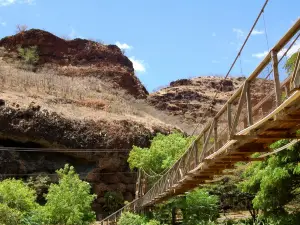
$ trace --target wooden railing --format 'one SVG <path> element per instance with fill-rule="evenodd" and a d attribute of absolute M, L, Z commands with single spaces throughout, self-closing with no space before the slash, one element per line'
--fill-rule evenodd
<path fill-rule="evenodd" d="M 206 125 L 197 138 L 187 150 L 184 154 L 153 186 L 136 204 L 140 207 L 149 206 L 169 196 L 178 194 L 174 187 L 181 184 L 191 173 L 201 165 L 207 157 L 217 153 L 221 148 L 225 148 L 227 143 L 233 140 L 238 140 L 240 135 L 239 132 L 259 121 L 281 104 L 283 100 L 282 93 L 285 93 L 285 98 L 290 96 L 292 89 L 299 88 L 299 68 L 295 70 L 296 72 L 283 80 L 283 76 L 279 77 L 278 60 L 278 54 L 282 50 L 286 50 L 285 46 L 294 38 L 299 37 L 300 23 L 300 18 L 284 36 L 272 49 L 265 57 L 259 65 L 245 81 L 243 84 L 231 97 L 212 120 Z M 262 72 L 268 65 L 272 65 L 273 79 L 269 79 L 259 78 Z M 265 88 L 263 95 L 257 96 L 258 86 Z M 203 175 L 209 177 L 210 175 Z"/>
<path fill-rule="evenodd" d="M 217 157 L 219 153 L 225 150 L 233 143 L 238 141 L 243 138 L 245 134 L 252 135 L 256 124 L 267 115 L 275 110 L 285 101 L 290 101 L 289 98 L 294 90 L 300 88 L 300 67 L 299 65 L 300 57 L 296 60 L 298 62 L 293 74 L 289 75 L 279 74 L 279 66 L 286 52 L 296 43 L 296 39 L 300 36 L 300 18 L 283 37 L 268 53 L 259 65 L 245 81 L 241 87 L 231 96 L 227 102 L 204 128 L 196 139 L 189 147 L 182 157 L 158 180 L 146 194 L 125 207 L 136 209 L 140 209 L 155 204 L 175 195 L 178 195 L 195 187 L 205 179 L 212 179 L 212 172 L 202 172 L 196 176 L 199 177 L 199 183 L 195 184 L 195 180 L 193 176 L 195 171 L 199 171 L 205 162 L 213 157 Z M 267 67 L 271 67 L 267 74 L 263 76 L 263 73 Z M 113 214 L 111 218 L 115 217 L 123 211 L 121 210 Z M 189 183 L 189 179 L 193 177 L 193 182 Z M 104 219 L 102 222 L 108 221 Z M 186 188 L 179 188 L 182 186 Z M 220 169 L 223 169 L 220 165 Z"/>

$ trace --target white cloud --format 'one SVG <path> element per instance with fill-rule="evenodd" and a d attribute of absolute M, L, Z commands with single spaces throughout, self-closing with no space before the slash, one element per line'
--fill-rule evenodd
<path fill-rule="evenodd" d="M 244 36 L 244 31 L 242 31 L 242 30 L 237 28 L 233 28 L 233 32 L 236 33 L 238 39 Z"/>
<path fill-rule="evenodd" d="M 259 59 L 265 57 L 268 53 L 268 51 L 264 51 L 264 52 L 252 54 L 252 57 L 258 58 Z"/>
<path fill-rule="evenodd" d="M 1 22 L 0 23 L 2 26 L 6 26 L 7 24 L 7 23 L 3 21 Z"/>
<path fill-rule="evenodd" d="M 258 30 L 254 29 L 251 34 L 252 35 L 260 35 L 264 34 L 264 31 L 262 30 Z"/>
<path fill-rule="evenodd" d="M 115 43 L 120 49 L 125 50 L 129 50 L 133 48 L 133 47 L 125 43 L 123 43 L 123 44 L 118 41 Z"/>
<path fill-rule="evenodd" d="M 216 37 L 217 36 L 215 32 L 213 32 L 212 35 L 214 37 Z"/>
<path fill-rule="evenodd" d="M 72 39 L 79 38 L 84 39 L 84 37 L 78 34 L 78 32 L 72 27 L 71 26 L 71 30 L 70 33 L 66 36 L 70 39 Z"/>
<path fill-rule="evenodd" d="M 143 60 L 134 59 L 136 58 L 133 56 L 129 58 L 130 60 L 133 64 L 134 70 L 140 72 L 146 72 L 146 70 L 145 65 Z"/>
<path fill-rule="evenodd" d="M 294 45 L 290 48 L 286 55 L 288 56 L 286 57 L 289 57 L 295 53 L 299 51 L 300 47 L 300 41 L 296 41 Z M 259 59 L 265 57 L 268 53 L 268 51 L 264 51 L 264 52 L 252 54 L 252 57 L 259 58 Z M 283 48 L 282 50 L 278 52 L 278 57 L 282 57 L 287 50 L 287 48 Z"/>
<path fill-rule="evenodd" d="M 296 41 L 294 45 L 290 48 L 286 55 L 289 57 L 293 55 L 295 53 L 299 51 L 300 47 L 300 41 Z M 278 55 L 279 57 L 284 56 L 282 55 L 286 52 L 287 48 L 283 48 L 279 53 L 278 51 Z"/>
<path fill-rule="evenodd" d="M 69 38 L 72 39 L 73 39 L 77 37 L 77 34 L 74 28 L 71 28 L 71 31 L 68 35 Z"/>
<path fill-rule="evenodd" d="M 33 5 L 35 4 L 35 0 L 0 0 L 0 7 L 3 6 L 7 6 L 17 3 Z"/>
<path fill-rule="evenodd" d="M 217 64 L 221 62 L 217 60 L 212 60 L 212 63 Z"/>
<path fill-rule="evenodd" d="M 0 6 L 7 6 L 15 3 L 17 1 L 15 0 L 0 0 Z"/>

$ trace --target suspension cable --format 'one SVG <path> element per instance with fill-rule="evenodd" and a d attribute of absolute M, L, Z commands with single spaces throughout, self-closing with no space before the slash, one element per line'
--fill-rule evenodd
<path fill-rule="evenodd" d="M 195 127 L 194 131 L 192 133 L 192 137 L 198 128 L 199 126 L 199 125 L 203 123 L 204 119 L 207 115 L 210 109 L 215 101 L 217 96 L 222 89 L 223 85 L 223 82 L 227 79 L 233 68 L 240 55 L 244 48 L 248 40 L 258 21 L 263 13 L 266 6 L 269 0 L 266 0 L 259 13 L 247 36 L 240 49 L 238 53 L 230 67 L 223 80 L 222 80 L 219 88 L 213 97 L 212 101 L 211 102 L 205 112 L 202 118 L 198 124 Z"/>
<path fill-rule="evenodd" d="M 51 152 L 72 153 L 109 153 L 128 152 L 132 149 L 81 149 L 63 148 L 32 148 L 14 147 L 2 147 L 1 145 L 0 150 L 0 151 L 19 152 Z"/>

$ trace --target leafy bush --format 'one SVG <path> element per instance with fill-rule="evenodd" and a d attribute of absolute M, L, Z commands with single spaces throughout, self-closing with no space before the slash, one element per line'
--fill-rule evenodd
<path fill-rule="evenodd" d="M 291 74 L 293 71 L 295 67 L 295 63 L 298 56 L 298 53 L 294 53 L 291 57 L 289 57 L 284 66 L 284 69 L 288 72 L 286 73 Z"/>
<path fill-rule="evenodd" d="M 35 208 L 36 208 L 37 204 L 35 201 L 36 200 L 36 196 L 35 191 L 31 189 L 27 186 L 20 180 L 11 179 L 7 179 L 1 182 L 0 183 L 0 203 L 7 205 L 9 208 L 17 210 L 21 212 L 28 212 Z"/>
<path fill-rule="evenodd" d="M 205 190 L 201 189 L 196 189 L 186 195 L 186 207 L 184 210 L 184 224 L 189 225 L 197 225 L 202 223 L 204 224 L 213 221 L 217 219 L 219 215 L 219 200 L 217 196 L 211 195 Z"/>
<path fill-rule="evenodd" d="M 178 211 L 180 210 L 180 213 L 183 219 L 183 224 L 188 225 L 211 224 L 218 218 L 219 214 L 219 198 L 214 195 L 210 195 L 206 190 L 202 189 L 197 189 L 187 194 L 184 196 L 176 197 L 172 199 L 165 203 L 158 205 L 154 210 L 153 215 L 155 219 L 163 223 L 168 224 L 172 224 L 172 217 L 179 215 Z"/>
<path fill-rule="evenodd" d="M 121 216 L 118 222 L 118 225 L 141 225 L 145 223 L 146 223 L 146 219 L 143 217 L 139 215 L 132 213 L 128 212 L 124 212 Z"/>
<path fill-rule="evenodd" d="M 161 223 L 159 221 L 155 220 L 151 220 L 144 225 L 160 225 Z"/>
<path fill-rule="evenodd" d="M 33 47 L 26 48 L 18 47 L 18 52 L 19 56 L 23 59 L 26 64 L 33 65 L 37 63 L 39 59 L 39 56 L 37 51 L 37 47 L 35 46 L 31 46 Z"/>
<path fill-rule="evenodd" d="M 173 165 L 175 161 L 179 159 L 193 140 L 193 137 L 184 137 L 184 135 L 178 132 L 168 135 L 158 134 L 151 142 L 150 148 L 142 148 L 134 146 L 129 155 L 128 162 L 131 168 L 137 168 L 142 169 L 151 174 L 153 172 L 157 174 L 168 168 Z"/>
<path fill-rule="evenodd" d="M 285 214 L 284 206 L 295 198 L 299 194 L 300 180 L 300 150 L 299 152 L 300 145 L 298 144 L 284 151 L 282 151 L 270 157 L 267 161 L 254 163 L 244 172 L 244 181 L 239 186 L 241 190 L 249 193 L 253 193 L 255 196 L 253 203 L 254 208 L 262 210 L 265 215 L 274 215 Z M 275 143 L 270 147 L 275 148 L 280 147 L 288 143 L 288 140 L 282 140 Z"/>
<path fill-rule="evenodd" d="M 57 170 L 57 174 L 59 175 L 59 184 L 51 184 L 48 193 L 46 197 L 47 202 L 45 206 L 50 217 L 51 224 L 65 224 L 69 225 L 78 224 L 88 224 L 95 220 L 95 213 L 91 210 L 91 205 L 96 196 L 89 193 L 91 188 L 89 183 L 80 180 L 78 174 L 76 174 L 73 167 L 68 165 L 65 165 L 64 169 Z"/>
<path fill-rule="evenodd" d="M 31 189 L 35 190 L 35 191 L 37 195 L 37 202 L 44 205 L 46 202 L 46 198 L 45 200 L 44 196 L 48 191 L 49 186 L 50 188 L 51 181 L 49 177 L 45 175 L 39 175 L 36 177 L 31 177 L 27 180 L 27 184 Z"/>
<path fill-rule="evenodd" d="M 114 212 L 120 208 L 124 205 L 124 200 L 123 195 L 119 192 L 109 191 L 104 194 L 105 203 L 104 208 L 107 213 L 110 214 Z"/>
<path fill-rule="evenodd" d="M 9 207 L 5 204 L 0 203 L 0 224 L 9 225 L 19 225 L 22 217 L 22 213 L 19 211 L 15 209 L 13 209 Z"/>

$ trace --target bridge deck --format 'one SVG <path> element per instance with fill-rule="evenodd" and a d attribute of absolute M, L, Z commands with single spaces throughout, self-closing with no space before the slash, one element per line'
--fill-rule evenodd
<path fill-rule="evenodd" d="M 194 169 L 190 171 L 179 181 L 169 189 L 152 200 L 147 204 L 155 204 L 163 201 L 173 195 L 178 195 L 198 186 L 208 180 L 212 180 L 214 175 L 222 174 L 223 170 L 233 168 L 236 162 L 246 161 L 260 161 L 264 158 L 251 158 L 251 155 L 256 152 L 267 152 L 271 150 L 267 146 L 278 140 L 285 138 L 293 139 L 298 137 L 296 131 L 300 129 L 300 91 L 296 91 L 290 98 L 290 100 L 283 103 L 280 112 L 278 109 L 265 118 L 257 123 L 253 127 L 242 132 L 235 139 L 231 140 L 222 148 L 217 152 L 206 157 L 203 162 Z M 255 135 L 246 135 L 255 130 Z M 276 119 L 274 119 L 274 115 L 276 115 Z"/>
<path fill-rule="evenodd" d="M 102 221 L 116 222 L 118 217 L 122 214 L 123 210 L 134 210 L 139 209 L 159 203 L 173 196 L 179 195 L 196 187 L 205 182 L 213 179 L 215 175 L 219 175 L 226 169 L 234 168 L 236 162 L 246 161 L 244 162 L 263 160 L 263 158 L 252 158 L 251 155 L 256 152 L 268 152 L 270 144 L 281 139 L 298 139 L 297 131 L 300 127 L 300 55 L 299 53 L 295 65 L 294 72 L 290 74 L 284 79 L 283 74 L 279 75 L 279 65 L 284 56 L 295 43 L 300 36 L 300 18 L 295 23 L 274 47 L 270 51 L 243 84 L 230 98 L 227 102 L 212 120 L 206 125 L 197 138 L 178 161 L 143 195 L 142 185 L 138 181 L 137 186 L 138 198 Z M 262 77 L 263 71 L 269 66 L 273 68 L 264 80 Z M 285 51 L 284 55 L 278 53 L 281 51 Z M 274 76 L 270 79 L 266 79 L 272 74 Z M 279 60 L 277 56 L 282 56 Z"/>

